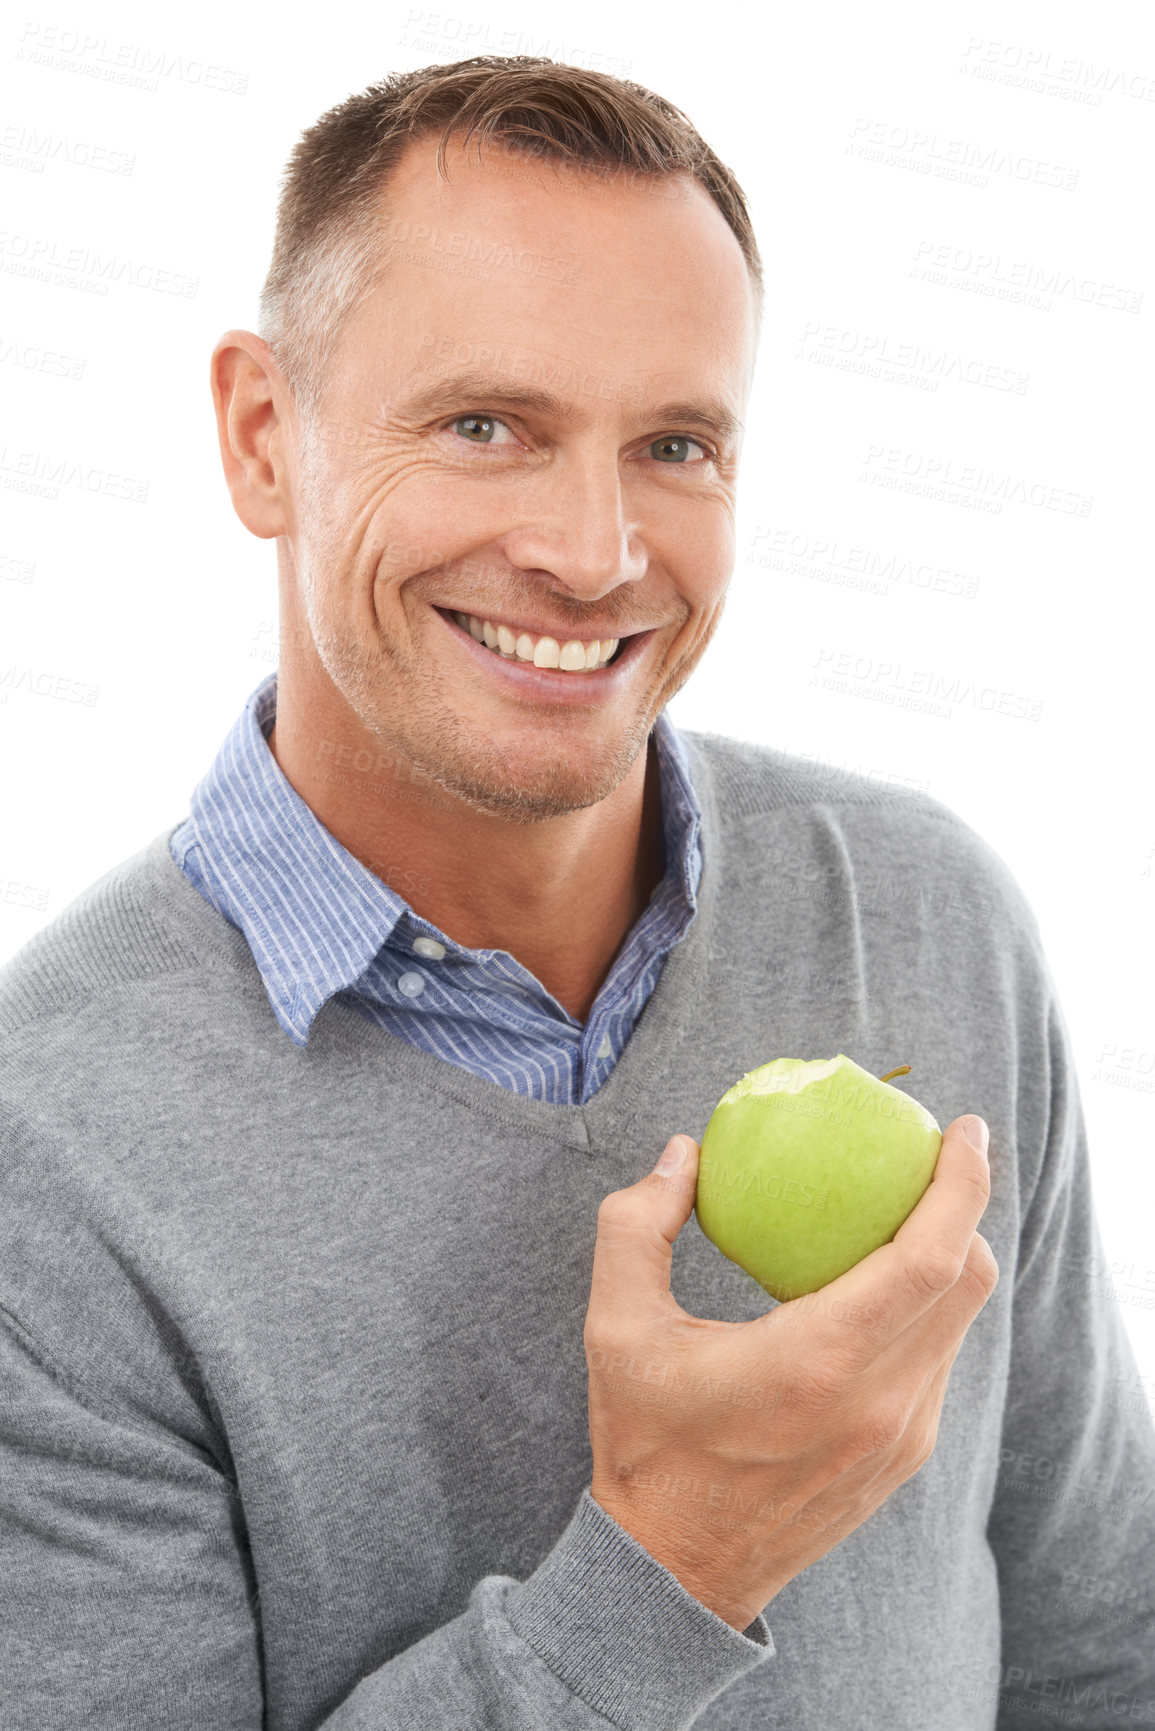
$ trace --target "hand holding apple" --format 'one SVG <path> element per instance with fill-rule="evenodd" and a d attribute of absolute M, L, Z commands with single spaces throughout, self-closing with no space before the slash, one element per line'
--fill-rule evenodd
<path fill-rule="evenodd" d="M 668 1288 L 673 1245 L 694 1204 L 699 1149 L 690 1136 L 673 1136 L 652 1174 L 605 1197 L 600 1209 L 586 1326 L 593 1498 L 708 1608 L 741 1632 L 789 1581 L 836 1546 L 923 1465 L 933 1451 L 948 1375 L 963 1338 L 998 1282 L 997 1264 L 976 1228 L 990 1194 L 984 1124 L 972 1116 L 948 1125 L 930 1186 L 893 1238 L 816 1293 L 786 1301 L 745 1324 L 697 1318 L 683 1310 Z"/>

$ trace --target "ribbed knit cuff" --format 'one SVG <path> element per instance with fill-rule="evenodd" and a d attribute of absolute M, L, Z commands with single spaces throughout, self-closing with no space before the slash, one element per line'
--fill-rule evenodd
<path fill-rule="evenodd" d="M 678 1731 L 734 1680 L 775 1654 L 770 1632 L 761 1614 L 741 1634 L 709 1610 L 597 1503 L 586 1487 L 566 1531 L 532 1575 L 508 1594 L 504 1609 L 510 1625 L 574 1694 L 624 1731 Z"/>

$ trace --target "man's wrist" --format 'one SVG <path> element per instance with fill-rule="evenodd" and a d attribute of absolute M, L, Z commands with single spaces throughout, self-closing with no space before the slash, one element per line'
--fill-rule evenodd
<path fill-rule="evenodd" d="M 616 1496 L 599 1488 L 594 1482 L 589 1492 L 594 1501 L 660 1564 L 667 1569 L 694 1598 L 740 1634 L 756 1619 L 770 1599 L 753 1606 L 732 1591 L 734 1568 L 718 1555 L 718 1536 L 705 1529 L 691 1533 L 662 1518 L 659 1512 L 647 1509 L 642 1499 Z"/>

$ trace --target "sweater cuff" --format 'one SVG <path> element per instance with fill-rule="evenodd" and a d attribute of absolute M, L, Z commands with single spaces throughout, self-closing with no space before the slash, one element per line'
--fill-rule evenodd
<path fill-rule="evenodd" d="M 707 1608 L 596 1502 L 587 1486 L 563 1535 L 531 1576 L 508 1593 L 504 1608 L 508 1623 L 573 1694 L 624 1731 L 672 1731 L 686 1725 L 728 1685 L 775 1653 L 769 1629 L 761 1613 L 741 1634 Z"/>

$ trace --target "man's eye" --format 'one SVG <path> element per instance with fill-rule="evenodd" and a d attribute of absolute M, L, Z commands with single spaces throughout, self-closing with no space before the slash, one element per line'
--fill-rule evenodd
<path fill-rule="evenodd" d="M 688 461 L 698 461 L 709 455 L 698 442 L 682 436 L 671 436 L 655 440 L 649 447 L 651 456 L 659 461 L 667 463 L 684 463 Z"/>
<path fill-rule="evenodd" d="M 478 444 L 503 443 L 507 441 L 498 438 L 499 433 L 504 433 L 513 438 L 504 423 L 494 417 L 475 414 L 467 414 L 455 419 L 452 424 L 453 430 L 468 441 Z"/>

